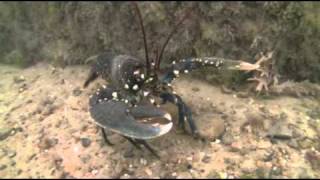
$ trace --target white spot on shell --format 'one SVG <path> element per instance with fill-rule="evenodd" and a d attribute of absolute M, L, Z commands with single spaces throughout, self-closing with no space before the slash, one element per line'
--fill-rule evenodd
<path fill-rule="evenodd" d="M 136 75 L 140 73 L 140 70 L 137 70 L 132 73 L 135 75 Z"/>
<path fill-rule="evenodd" d="M 129 89 L 129 85 L 127 84 L 125 84 L 124 87 L 125 89 Z"/>
<path fill-rule="evenodd" d="M 112 94 L 113 98 L 117 98 L 118 96 L 117 92 L 113 92 Z"/>
<path fill-rule="evenodd" d="M 137 84 L 136 84 L 131 88 L 134 90 L 138 90 L 139 88 Z"/>
<path fill-rule="evenodd" d="M 144 91 L 143 94 L 145 96 L 146 96 L 151 92 L 145 91 Z"/>

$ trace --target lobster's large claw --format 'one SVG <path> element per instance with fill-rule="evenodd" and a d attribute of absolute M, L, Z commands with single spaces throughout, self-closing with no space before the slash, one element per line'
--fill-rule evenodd
<path fill-rule="evenodd" d="M 146 105 L 129 108 L 127 104 L 123 102 L 119 101 L 103 101 L 90 107 L 90 112 L 92 117 L 96 122 L 100 126 L 104 128 L 110 129 L 110 130 L 121 134 L 128 137 L 139 139 L 149 139 L 157 137 L 165 134 L 170 131 L 173 125 L 171 121 L 171 116 L 166 112 L 153 106 Z"/>

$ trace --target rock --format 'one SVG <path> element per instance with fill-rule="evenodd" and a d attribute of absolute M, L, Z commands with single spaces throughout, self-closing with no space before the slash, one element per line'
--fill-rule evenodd
<path fill-rule="evenodd" d="M 35 156 L 36 158 L 36 154 L 34 153 L 31 155 L 30 155 L 27 161 L 28 162 L 30 162 Z"/>
<path fill-rule="evenodd" d="M 241 166 L 242 171 L 247 172 L 252 172 L 256 167 L 255 161 L 252 159 L 247 159 L 243 161 L 240 166 Z"/>
<path fill-rule="evenodd" d="M 0 159 L 6 156 L 7 154 L 7 152 L 3 149 L 1 147 L 0 152 Z"/>
<path fill-rule="evenodd" d="M 8 157 L 11 158 L 15 157 L 16 156 L 16 152 L 14 151 L 11 151 L 7 152 Z"/>
<path fill-rule="evenodd" d="M 1 128 L 0 131 L 0 141 L 4 140 L 10 136 L 12 129 L 13 128 Z"/>
<path fill-rule="evenodd" d="M 298 143 L 300 148 L 304 149 L 311 148 L 312 147 L 314 143 L 311 139 L 307 138 L 305 138 L 298 141 Z"/>
<path fill-rule="evenodd" d="M 40 140 L 39 147 L 42 149 L 49 149 L 58 143 L 58 139 L 52 138 L 44 138 Z"/>
<path fill-rule="evenodd" d="M 91 140 L 88 138 L 81 138 L 80 140 L 83 147 L 89 147 L 91 143 Z"/>
<path fill-rule="evenodd" d="M 202 162 L 206 163 L 210 163 L 211 159 L 211 157 L 207 155 L 206 155 L 202 158 Z"/>
<path fill-rule="evenodd" d="M 80 155 L 80 157 L 81 161 L 85 164 L 87 164 L 91 158 L 91 156 L 89 155 Z"/>
<path fill-rule="evenodd" d="M 197 92 L 201 90 L 197 87 L 193 87 L 192 90 L 192 91 Z"/>
<path fill-rule="evenodd" d="M 125 159 L 126 158 L 130 158 L 134 157 L 134 153 L 132 147 L 130 148 L 132 149 L 127 150 L 124 154 Z"/>
<path fill-rule="evenodd" d="M 11 166 L 15 166 L 16 164 L 16 162 L 15 161 L 11 161 L 10 164 Z"/>
<path fill-rule="evenodd" d="M 234 142 L 234 137 L 232 136 L 230 132 L 226 132 L 223 136 L 222 138 L 222 142 L 224 145 L 228 145 L 232 144 L 233 140 Z"/>
<path fill-rule="evenodd" d="M 152 172 L 148 167 L 147 169 L 146 167 L 145 172 L 148 176 L 152 176 L 153 173 Z"/>
<path fill-rule="evenodd" d="M 313 151 L 307 151 L 305 155 L 305 159 L 307 159 L 311 164 L 313 170 L 318 171 L 320 170 L 320 153 L 317 153 Z"/>
<path fill-rule="evenodd" d="M 195 122 L 198 127 L 201 136 L 212 141 L 218 138 L 222 138 L 221 137 L 225 131 L 225 128 L 224 121 L 219 117 L 215 114 L 204 114 L 194 119 L 198 119 Z"/>
<path fill-rule="evenodd" d="M 180 172 L 176 178 L 179 179 L 193 179 L 193 178 L 190 172 L 182 172 L 181 174 Z"/>
<path fill-rule="evenodd" d="M 299 145 L 296 139 L 294 139 L 290 140 L 287 144 L 288 146 L 292 148 L 297 149 L 299 148 Z"/>
<path fill-rule="evenodd" d="M 77 96 L 81 95 L 82 92 L 78 86 L 77 88 L 73 90 L 73 96 Z"/>
<path fill-rule="evenodd" d="M 42 112 L 43 115 L 46 116 L 47 116 L 53 113 L 56 108 L 57 110 L 57 106 L 50 104 L 49 106 L 48 104 Z"/>
<path fill-rule="evenodd" d="M 251 128 L 253 133 L 257 135 L 261 135 L 261 134 L 266 128 L 266 123 L 265 125 L 266 120 L 261 113 L 260 113 L 256 111 L 250 111 L 245 114 L 247 120 L 242 127 L 243 129 L 245 125 L 250 125 Z"/>
<path fill-rule="evenodd" d="M 283 140 L 287 140 L 292 138 L 292 130 L 289 129 L 287 125 L 288 124 L 286 124 L 281 121 L 279 121 L 273 125 L 270 129 L 267 134 L 267 137 L 274 139 L 272 138 Z"/>
<path fill-rule="evenodd" d="M 25 81 L 26 80 L 24 76 L 20 75 L 22 76 L 14 76 L 13 81 L 14 79 L 14 83 L 18 83 L 17 84 Z"/>
<path fill-rule="evenodd" d="M 6 169 L 7 167 L 7 165 L 1 164 L 0 167 L 0 171 Z"/>

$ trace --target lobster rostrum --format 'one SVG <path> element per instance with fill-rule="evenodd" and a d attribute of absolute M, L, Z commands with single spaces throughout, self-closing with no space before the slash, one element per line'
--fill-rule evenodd
<path fill-rule="evenodd" d="M 162 47 L 159 54 L 150 63 L 145 33 L 140 11 L 137 4 L 133 2 L 133 6 L 138 14 L 139 19 L 144 41 L 146 60 L 145 62 L 139 59 L 129 55 L 116 55 L 110 52 L 104 53 L 95 57 L 96 61 L 92 66 L 88 77 L 83 86 L 87 87 L 91 82 L 100 77 L 108 81 L 109 85 L 104 85 L 90 96 L 89 105 L 89 109 L 91 116 L 101 129 L 105 140 L 109 145 L 113 145 L 108 139 L 105 131 L 110 130 L 119 134 L 128 140 L 135 146 L 140 149 L 140 145 L 145 146 L 150 152 L 159 157 L 155 151 L 149 146 L 145 140 L 155 138 L 165 134 L 169 132 L 173 125 L 172 118 L 170 114 L 162 108 L 162 105 L 168 102 L 177 105 L 179 118 L 177 124 L 185 131 L 185 123 L 187 122 L 191 130 L 192 135 L 196 137 L 199 135 L 197 127 L 193 120 L 191 110 L 184 102 L 181 97 L 174 92 L 170 83 L 181 74 L 188 73 L 193 70 L 208 66 L 217 68 L 226 67 L 231 67 L 235 69 L 241 70 L 241 61 L 237 61 L 214 57 L 194 58 L 187 58 L 179 61 L 175 61 L 163 68 L 159 68 L 163 52 L 170 39 L 182 23 L 186 18 L 188 13 L 179 21 L 167 38 Z"/>

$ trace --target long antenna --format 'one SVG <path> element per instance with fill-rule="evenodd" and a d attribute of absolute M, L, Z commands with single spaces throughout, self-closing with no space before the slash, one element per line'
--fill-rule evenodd
<path fill-rule="evenodd" d="M 147 76 L 149 75 L 150 67 L 150 63 L 149 61 L 148 50 L 146 36 L 144 27 L 142 18 L 141 13 L 138 6 L 136 2 L 132 2 L 135 7 L 136 12 L 137 12 L 141 28 L 143 35 L 144 44 L 145 50 L 146 61 L 147 69 Z"/>
<path fill-rule="evenodd" d="M 183 18 L 177 23 L 173 29 L 164 43 L 160 52 L 160 54 L 157 58 L 156 61 L 156 65 L 155 69 L 159 69 L 160 68 L 160 64 L 164 50 L 167 45 L 169 41 L 172 37 L 178 28 L 184 21 L 188 16 L 190 11 L 187 11 Z"/>

